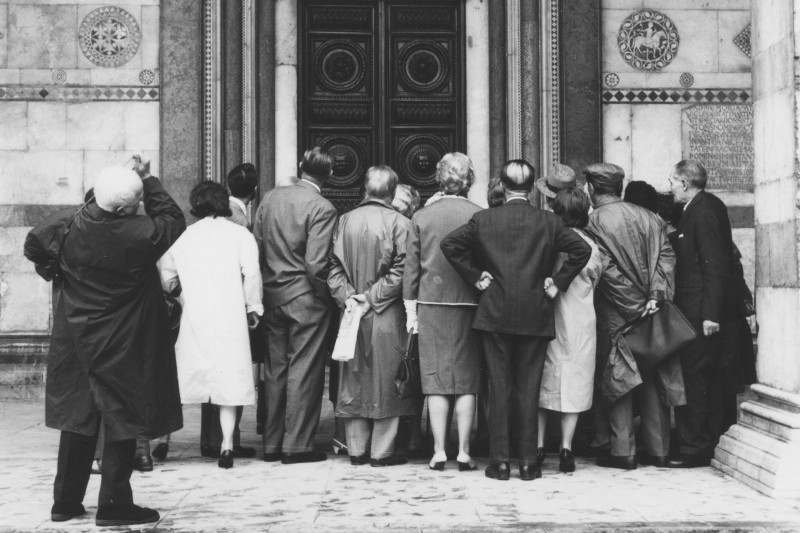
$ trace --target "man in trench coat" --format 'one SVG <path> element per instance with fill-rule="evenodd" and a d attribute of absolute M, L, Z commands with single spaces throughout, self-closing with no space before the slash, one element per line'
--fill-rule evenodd
<path fill-rule="evenodd" d="M 137 159 L 136 172 L 119 167 L 102 170 L 95 183 L 95 202 L 86 204 L 77 211 L 63 211 L 50 217 L 31 231 L 25 245 L 25 255 L 37 265 L 37 271 L 54 280 L 53 293 L 54 321 L 47 367 L 45 416 L 47 426 L 61 430 L 52 520 L 64 521 L 86 513 L 82 504 L 91 470 L 100 423 L 105 431 L 104 460 L 96 521 L 98 525 L 121 525 L 154 522 L 160 518 L 156 511 L 134 505 L 130 483 L 137 437 L 155 438 L 183 427 L 174 351 L 169 334 L 169 320 L 155 263 L 185 228 L 185 219 L 180 209 L 155 178 L 149 174 L 149 162 Z M 142 199 L 147 215 L 135 214 Z"/>

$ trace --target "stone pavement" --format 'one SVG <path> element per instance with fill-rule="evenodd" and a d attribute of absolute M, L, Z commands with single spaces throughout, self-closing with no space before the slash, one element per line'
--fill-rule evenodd
<path fill-rule="evenodd" d="M 505 483 L 485 478 L 482 469 L 487 461 L 480 460 L 481 471 L 459 473 L 454 462 L 449 462 L 444 473 L 429 471 L 424 460 L 390 468 L 353 467 L 347 458 L 330 455 L 327 462 L 289 466 L 257 460 L 237 460 L 232 470 L 222 470 L 199 454 L 199 406 L 184 407 L 185 428 L 173 436 L 167 461 L 157 463 L 152 473 L 133 473 L 134 501 L 160 510 L 162 521 L 150 527 L 137 527 L 133 531 L 323 531 L 354 533 L 364 531 L 443 531 L 654 532 L 800 532 L 800 502 L 780 502 L 766 497 L 710 468 L 681 471 L 643 467 L 630 472 L 597 468 L 590 460 L 578 459 L 576 473 L 567 475 L 557 472 L 557 458 L 548 458 L 542 479 L 525 483 L 515 477 Z M 44 427 L 42 403 L 0 402 L 2 456 L 0 460 L 0 531 L 97 531 L 94 520 L 100 476 L 92 475 L 85 503 L 88 515 L 58 525 L 49 520 L 59 432 Z M 260 447 L 254 428 L 254 408 L 247 407 L 242 426 L 244 444 Z M 327 401 L 320 433 L 320 448 L 332 433 L 332 418 Z"/>

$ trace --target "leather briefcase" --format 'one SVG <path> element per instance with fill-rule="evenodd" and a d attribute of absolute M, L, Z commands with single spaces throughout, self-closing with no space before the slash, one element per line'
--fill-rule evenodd
<path fill-rule="evenodd" d="M 638 318 L 625 326 L 621 333 L 639 366 L 645 368 L 652 368 L 668 357 L 675 354 L 693 342 L 697 337 L 697 333 L 691 324 L 674 304 L 669 301 L 659 302 L 659 311 L 653 314 Z"/>

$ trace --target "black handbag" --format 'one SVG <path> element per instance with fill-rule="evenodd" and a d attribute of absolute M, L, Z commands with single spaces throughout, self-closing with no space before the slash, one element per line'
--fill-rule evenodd
<path fill-rule="evenodd" d="M 394 382 L 397 398 L 401 400 L 419 396 L 421 395 L 421 384 L 420 371 L 418 357 L 418 349 L 417 334 L 410 334 L 408 336 L 405 353 L 397 370 Z"/>
<path fill-rule="evenodd" d="M 665 359 L 678 352 L 696 340 L 697 332 L 688 320 L 671 301 L 663 301 L 659 303 L 659 311 L 636 319 L 630 322 L 621 330 L 621 334 L 639 366 L 646 369 L 651 369 Z"/>

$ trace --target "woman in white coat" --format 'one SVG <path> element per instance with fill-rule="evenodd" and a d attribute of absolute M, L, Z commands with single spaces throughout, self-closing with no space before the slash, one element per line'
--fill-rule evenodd
<path fill-rule="evenodd" d="M 254 404 L 255 400 L 248 329 L 257 326 L 259 316 L 263 314 L 262 289 L 257 246 L 254 237 L 247 229 L 224 218 L 231 215 L 227 191 L 215 182 L 201 182 L 190 193 L 191 213 L 199 220 L 188 228 L 161 259 L 159 267 L 164 290 L 171 291 L 180 283 L 183 309 L 176 347 L 176 354 L 181 400 L 184 404 L 212 402 L 220 407 L 220 422 L 223 436 L 219 466 L 227 469 L 233 465 L 232 448 L 237 406 Z"/>

